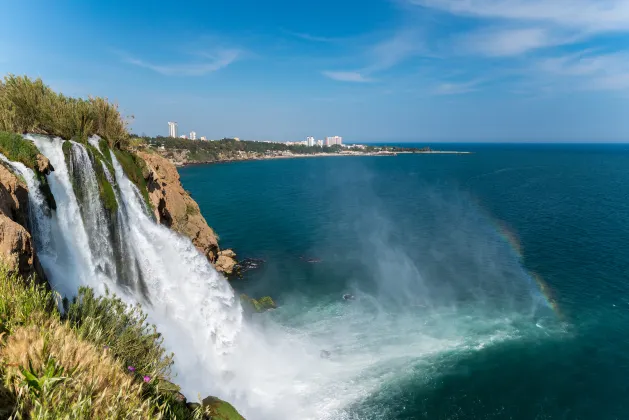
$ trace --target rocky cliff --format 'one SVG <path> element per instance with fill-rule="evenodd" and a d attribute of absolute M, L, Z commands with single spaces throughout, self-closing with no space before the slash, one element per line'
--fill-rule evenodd
<path fill-rule="evenodd" d="M 25 277 L 35 276 L 36 280 L 43 282 L 46 280 L 43 270 L 36 256 L 32 237 L 28 229 L 28 188 L 25 182 L 6 165 L 2 164 L 0 168 L 0 257 L 7 265 L 10 270 L 16 272 Z M 46 168 L 49 164 L 46 159 L 42 157 L 42 169 Z"/>
<path fill-rule="evenodd" d="M 153 207 L 156 220 L 175 231 L 189 237 L 193 243 L 215 266 L 218 270 L 227 274 L 231 274 L 236 264 L 234 252 L 220 251 L 217 235 L 207 223 L 201 213 L 198 205 L 183 188 L 175 165 L 165 158 L 153 153 L 140 151 L 136 153 L 145 162 L 147 167 L 144 173 L 150 201 Z"/>

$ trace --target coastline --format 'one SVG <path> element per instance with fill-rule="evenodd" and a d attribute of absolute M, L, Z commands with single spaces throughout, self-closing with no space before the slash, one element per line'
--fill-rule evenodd
<path fill-rule="evenodd" d="M 388 157 L 393 157 L 399 154 L 435 154 L 464 155 L 471 154 L 474 152 L 466 151 L 444 151 L 432 150 L 430 151 L 403 151 L 391 152 L 341 153 L 327 153 L 305 154 L 278 155 L 262 156 L 235 158 L 230 158 L 208 161 L 197 161 L 179 162 L 168 159 L 177 167 L 215 164 L 236 162 L 283 159 L 306 158 L 331 157 L 338 157 L 349 156 L 360 157 L 365 156 Z"/>

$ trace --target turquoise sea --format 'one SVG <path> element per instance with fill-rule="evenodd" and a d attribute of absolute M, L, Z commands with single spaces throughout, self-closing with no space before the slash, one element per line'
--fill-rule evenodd
<path fill-rule="evenodd" d="M 321 398 L 311 403 L 321 418 L 382 419 L 629 419 L 629 145 L 501 145 L 453 144 L 433 147 L 474 151 L 469 155 L 399 155 L 395 157 L 326 157 L 243 162 L 184 167 L 180 171 L 182 182 L 199 204 L 208 223 L 219 233 L 222 247 L 235 249 L 239 256 L 264 259 L 263 266 L 232 282 L 234 288 L 255 297 L 271 295 L 280 307 L 251 320 L 263 330 L 270 325 L 290 332 L 292 337 L 319 343 L 332 368 L 304 378 L 302 365 L 292 377 L 288 367 L 281 381 L 290 388 L 274 387 L 270 372 L 268 393 L 281 393 L 292 387 L 317 393 Z M 351 294 L 355 299 L 344 301 L 343 294 Z"/>

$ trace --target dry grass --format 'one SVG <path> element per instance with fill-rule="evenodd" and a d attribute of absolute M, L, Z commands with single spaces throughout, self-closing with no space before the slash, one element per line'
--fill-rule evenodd
<path fill-rule="evenodd" d="M 18 396 L 17 412 L 22 416 L 37 419 L 69 418 L 78 419 L 117 419 L 132 418 L 136 419 L 153 418 L 150 401 L 142 398 L 142 384 L 126 373 L 106 349 L 98 349 L 90 343 L 79 340 L 69 327 L 58 322 L 52 322 L 39 326 L 27 326 L 16 329 L 0 352 L 5 368 L 5 386 Z M 43 380 L 39 391 L 25 380 L 25 369 Z M 52 363 L 55 367 L 51 375 L 49 367 Z"/>

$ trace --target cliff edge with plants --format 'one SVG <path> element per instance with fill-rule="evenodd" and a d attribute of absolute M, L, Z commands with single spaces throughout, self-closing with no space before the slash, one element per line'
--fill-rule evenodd
<path fill-rule="evenodd" d="M 120 114 L 116 106 L 104 98 L 75 99 L 55 93 L 41 81 L 23 77 L 7 76 L 0 84 L 0 152 L 6 160 L 0 162 L 0 418 L 141 418 L 238 420 L 243 418 L 227 403 L 211 396 L 196 403 L 189 403 L 172 380 L 170 370 L 173 358 L 163 347 L 161 337 L 155 326 L 148 324 L 140 306 L 129 307 L 116 297 L 109 295 L 97 297 L 90 288 L 77 289 L 75 299 L 61 301 L 60 296 L 51 290 L 38 258 L 33 231 L 34 215 L 27 185 L 38 185 L 44 214 L 56 211 L 55 199 L 46 178 L 55 169 L 24 134 L 31 133 L 66 139 L 59 147 L 72 182 L 71 186 L 80 204 L 89 202 L 78 163 L 83 158 L 93 170 L 97 200 L 109 226 L 117 226 L 112 221 L 119 217 L 118 187 L 113 176 L 116 160 L 128 179 L 132 181 L 159 222 L 190 238 L 198 249 L 212 262 L 216 262 L 220 253 L 217 237 L 201 215 L 198 206 L 182 188 L 177 172 L 151 155 L 135 152 L 131 146 L 126 121 Z M 85 205 L 78 205 L 83 219 L 89 210 Z M 34 176 L 39 181 L 35 184 L 26 182 L 25 176 Z"/>

